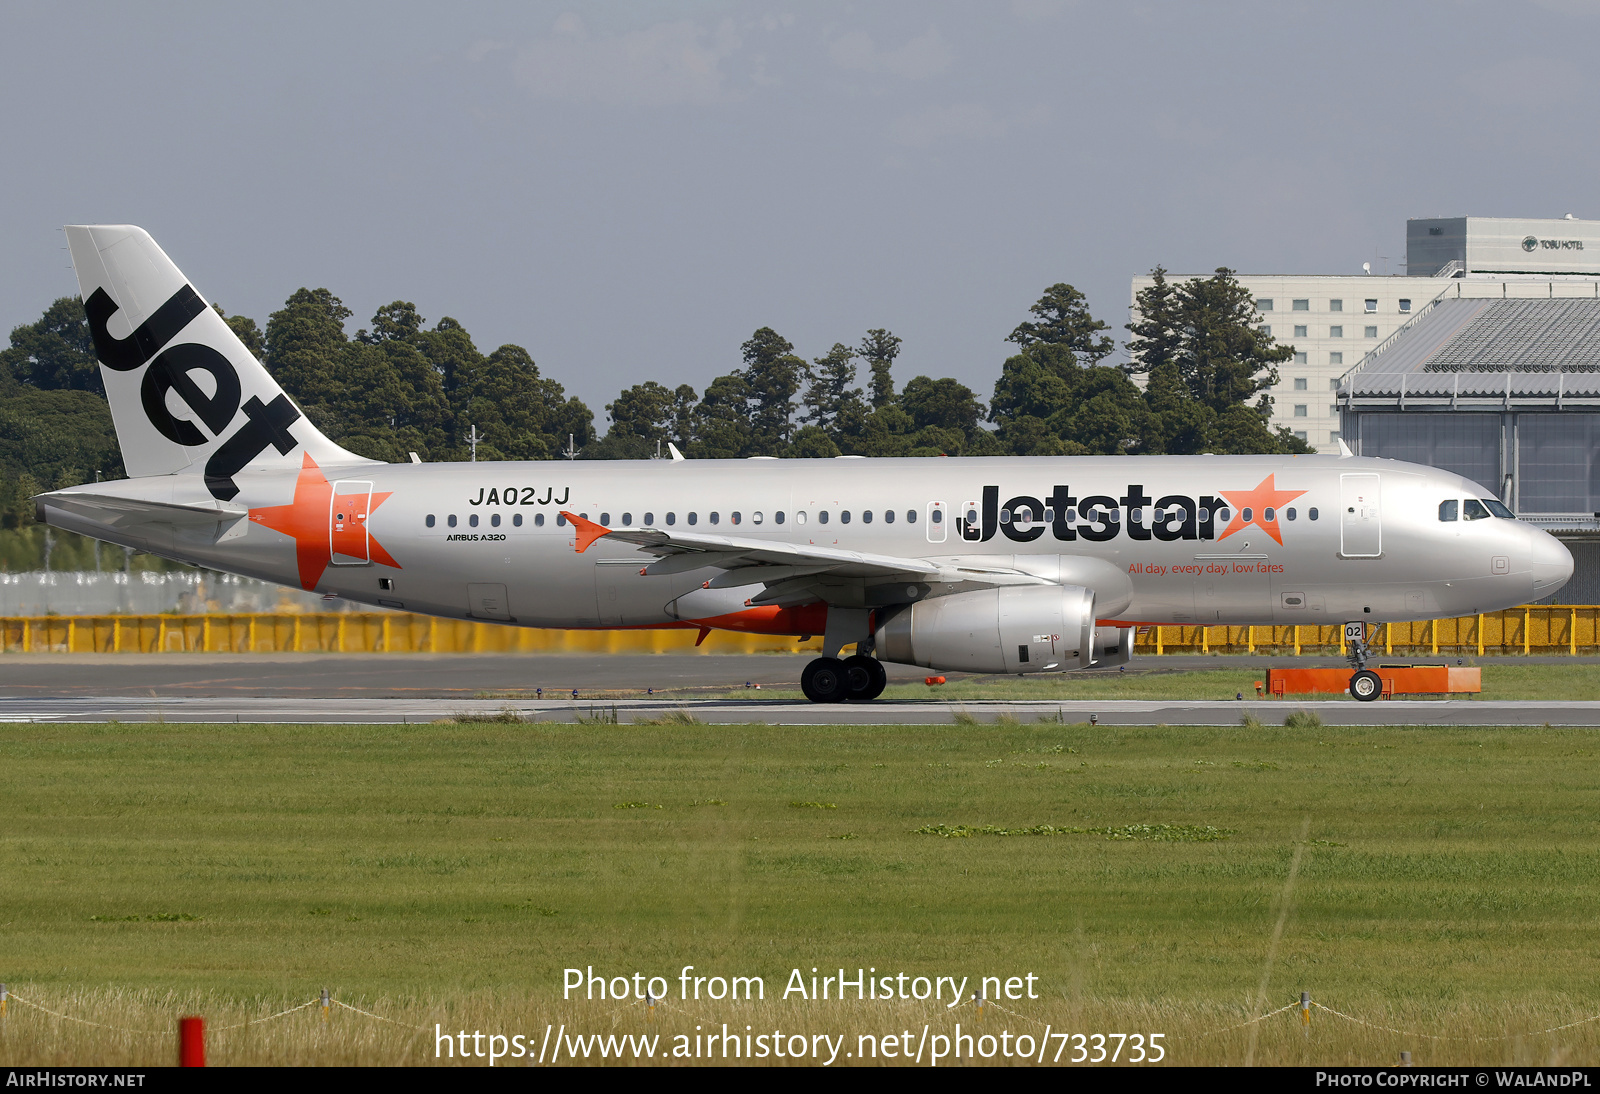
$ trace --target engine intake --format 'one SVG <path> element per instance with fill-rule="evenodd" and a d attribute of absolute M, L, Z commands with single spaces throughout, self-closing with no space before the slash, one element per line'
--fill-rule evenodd
<path fill-rule="evenodd" d="M 880 624 L 875 633 L 876 648 L 882 660 L 944 670 L 983 673 L 1024 674 L 1086 668 L 1093 662 L 1095 620 L 1094 593 L 1085 587 L 1070 586 L 1014 586 L 949 595 L 913 604 Z"/>
<path fill-rule="evenodd" d="M 1092 646 L 1095 668 L 1112 668 L 1127 664 L 1131 661 L 1136 630 L 1131 627 L 1095 627 Z"/>

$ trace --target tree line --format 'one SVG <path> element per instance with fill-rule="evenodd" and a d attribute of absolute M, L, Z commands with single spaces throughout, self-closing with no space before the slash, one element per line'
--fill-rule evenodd
<path fill-rule="evenodd" d="M 1084 294 L 1065 282 L 1050 286 L 1006 338 L 1012 347 L 987 402 L 958 380 L 917 375 L 898 387 L 894 378 L 903 340 L 881 327 L 808 359 L 772 328 L 760 327 L 740 348 L 740 365 L 701 390 L 649 381 L 627 388 L 606 406 L 603 436 L 589 407 L 540 371 L 529 351 L 508 343 L 484 355 L 460 323 L 446 316 L 430 326 L 410 301 L 388 303 L 351 337 L 345 327 L 353 313 L 327 289 L 299 289 L 260 327 L 252 318 L 218 312 L 323 433 L 353 452 L 381 460 L 465 461 L 474 446 L 479 460 L 630 459 L 654 457 L 669 441 L 691 458 L 875 456 L 1257 453 L 1310 451 L 1286 430 L 1270 430 L 1271 388 L 1292 352 L 1263 331 L 1251 296 L 1224 267 L 1209 277 L 1173 282 L 1157 267 L 1152 285 L 1138 293 L 1122 366 L 1102 363 L 1117 349 L 1108 324 L 1091 316 Z M 0 357 L 0 526 L 14 529 L 32 523 L 31 494 L 124 473 L 81 300 L 68 296 L 54 301 L 37 322 L 16 327 Z"/>

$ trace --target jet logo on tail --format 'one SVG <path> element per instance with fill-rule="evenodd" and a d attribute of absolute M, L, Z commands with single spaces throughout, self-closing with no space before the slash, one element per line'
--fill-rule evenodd
<path fill-rule="evenodd" d="M 126 338 L 111 337 L 107 324 L 119 307 L 103 288 L 96 288 L 84 305 L 99 360 L 111 371 L 130 372 L 150 362 L 140 387 L 141 405 L 148 420 L 166 438 L 184 447 L 201 447 L 222 434 L 241 410 L 241 382 L 235 367 L 217 349 L 198 343 L 180 343 L 161 348 L 178 336 L 207 306 L 187 283 Z M 253 395 L 242 403 L 246 419 L 212 454 L 205 465 L 205 481 L 210 494 L 222 501 L 232 500 L 240 491 L 233 477 L 270 446 L 286 456 L 301 443 L 288 430 L 302 415 L 286 395 L 279 394 L 268 403 Z M 175 393 L 194 418 L 175 416 L 169 408 L 167 394 Z M 208 396 L 192 375 L 202 371 L 210 376 L 216 389 Z M 210 437 L 196 425 L 195 418 L 210 430 Z"/>

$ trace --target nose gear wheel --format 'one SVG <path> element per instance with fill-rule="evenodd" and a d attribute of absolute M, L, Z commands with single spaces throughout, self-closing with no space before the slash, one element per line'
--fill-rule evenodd
<path fill-rule="evenodd" d="M 1350 680 L 1349 689 L 1351 695 L 1359 701 L 1370 702 L 1380 697 L 1383 690 L 1383 683 L 1381 678 L 1377 673 L 1370 670 L 1363 669 L 1353 674 Z"/>

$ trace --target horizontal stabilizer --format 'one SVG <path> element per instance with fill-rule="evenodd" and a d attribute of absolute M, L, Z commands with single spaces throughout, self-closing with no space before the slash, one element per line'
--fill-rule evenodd
<path fill-rule="evenodd" d="M 217 501 L 188 503 L 151 501 L 78 491 L 59 491 L 36 496 L 36 502 L 79 516 L 116 527 L 155 523 L 192 526 L 212 525 L 239 520 L 248 515 L 248 508 L 237 503 Z"/>

